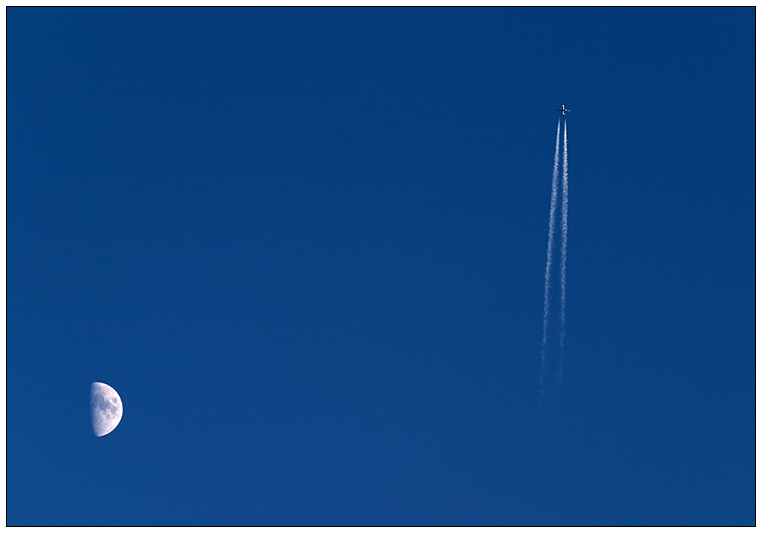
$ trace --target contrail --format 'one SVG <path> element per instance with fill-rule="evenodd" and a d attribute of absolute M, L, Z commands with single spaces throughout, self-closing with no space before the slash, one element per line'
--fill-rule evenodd
<path fill-rule="evenodd" d="M 561 120 L 559 116 L 556 139 L 552 180 L 552 186 L 549 221 L 547 256 L 545 271 L 544 302 L 543 311 L 543 331 L 541 349 L 540 390 L 541 401 L 543 399 L 545 387 L 545 373 L 547 350 L 548 328 L 550 305 L 550 279 L 553 255 L 555 224 L 555 219 L 557 207 L 559 172 L 560 128 Z"/>
<path fill-rule="evenodd" d="M 566 271 L 567 249 L 568 219 L 568 158 L 566 121 L 564 121 L 563 150 L 563 166 L 561 220 L 561 251 L 560 274 L 560 335 L 559 374 L 559 391 L 560 389 L 560 381 L 563 376 L 563 364 L 565 333 L 565 315 L 566 293 Z"/>

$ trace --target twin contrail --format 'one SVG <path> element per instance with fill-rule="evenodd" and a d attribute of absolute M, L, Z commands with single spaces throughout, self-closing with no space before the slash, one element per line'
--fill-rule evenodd
<path fill-rule="evenodd" d="M 568 161 L 566 121 L 563 119 L 563 144 L 561 144 L 561 116 L 559 117 L 556 138 L 551 193 L 547 253 L 545 275 L 543 314 L 543 325 L 541 349 L 540 380 L 540 402 L 542 411 L 544 401 L 549 353 L 549 335 L 551 308 L 551 281 L 553 269 L 553 256 L 556 245 L 555 229 L 558 213 L 559 179 L 561 182 L 560 233 L 560 257 L 559 280 L 560 302 L 558 330 L 559 339 L 557 360 L 558 364 L 558 390 L 560 395 L 561 380 L 563 373 L 563 363 L 565 335 L 566 277 L 568 221 Z"/>

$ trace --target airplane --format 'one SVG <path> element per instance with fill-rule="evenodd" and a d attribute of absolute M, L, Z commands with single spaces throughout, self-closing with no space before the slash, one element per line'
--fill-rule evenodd
<path fill-rule="evenodd" d="M 568 110 L 562 103 L 562 108 L 555 110 L 560 112 L 562 116 L 565 116 L 566 113 L 570 112 L 569 108 Z"/>

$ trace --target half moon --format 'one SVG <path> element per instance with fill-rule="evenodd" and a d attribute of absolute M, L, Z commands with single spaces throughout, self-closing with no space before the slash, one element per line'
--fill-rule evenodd
<path fill-rule="evenodd" d="M 107 384 L 99 382 L 93 382 L 91 386 L 91 394 L 90 398 L 91 410 L 91 418 L 93 430 L 97 437 L 103 436 L 114 430 L 120 422 L 123 412 L 123 408 L 121 399 L 117 392 Z"/>

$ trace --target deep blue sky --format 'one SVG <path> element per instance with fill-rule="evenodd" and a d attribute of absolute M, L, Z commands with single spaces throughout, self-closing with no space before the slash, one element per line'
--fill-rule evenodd
<path fill-rule="evenodd" d="M 7 519 L 9 525 L 702 525 L 754 524 L 755 411 L 754 276 L 755 150 L 755 9 L 7 9 Z M 570 180 L 566 374 L 560 419 L 551 432 L 538 432 L 538 385 L 548 211 L 557 112 L 562 103 L 573 110 L 568 119 Z M 123 396 L 125 417 L 113 433 L 96 439 L 89 428 L 88 397 L 92 381 L 107 382 Z"/>

